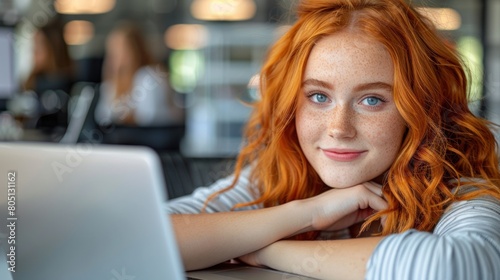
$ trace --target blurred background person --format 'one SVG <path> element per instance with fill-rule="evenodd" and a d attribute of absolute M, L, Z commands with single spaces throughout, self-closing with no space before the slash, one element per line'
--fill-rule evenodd
<path fill-rule="evenodd" d="M 96 121 L 101 125 L 156 126 L 175 124 L 181 124 L 185 121 L 183 109 L 174 103 L 174 92 L 169 89 L 166 70 L 161 64 L 156 62 L 146 43 L 146 39 L 143 35 L 142 30 L 135 24 L 131 22 L 121 22 L 108 35 L 103 66 L 103 80 L 100 90 L 100 96 L 95 115 Z"/>
<path fill-rule="evenodd" d="M 67 125 L 68 120 L 67 105 L 71 89 L 75 81 L 74 63 L 69 53 L 67 45 L 63 37 L 63 24 L 57 17 L 45 25 L 38 28 L 33 35 L 33 64 L 32 69 L 21 86 L 24 95 L 30 94 L 35 96 L 38 101 L 37 110 L 35 117 L 27 122 L 27 127 L 33 126 L 38 129 L 51 133 L 58 129 L 63 131 Z"/>

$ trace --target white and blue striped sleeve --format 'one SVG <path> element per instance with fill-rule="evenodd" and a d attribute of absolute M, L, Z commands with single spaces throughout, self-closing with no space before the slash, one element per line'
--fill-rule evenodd
<path fill-rule="evenodd" d="M 167 213 L 172 214 L 196 214 L 201 212 L 206 201 L 210 195 L 230 186 L 235 176 L 232 175 L 225 178 L 220 179 L 213 184 L 207 187 L 198 187 L 192 194 L 167 201 L 164 206 Z M 206 213 L 223 212 L 231 211 L 232 207 L 236 205 L 236 204 L 250 202 L 255 200 L 252 188 L 253 184 L 249 183 L 250 168 L 247 168 L 242 171 L 237 183 L 234 188 L 220 194 L 209 202 L 205 210 Z M 253 205 L 247 207 L 239 208 L 236 210 L 247 210 L 261 208 L 261 205 Z"/>
<path fill-rule="evenodd" d="M 368 262 L 365 279 L 381 279 L 385 280 L 398 279 L 424 279 L 429 280 L 436 279 L 443 280 L 448 279 L 453 280 L 478 279 L 485 280 L 489 279 L 496 280 L 500 279 L 500 202 L 493 199 L 476 199 L 468 201 L 456 202 L 449 206 L 432 233 L 410 230 L 400 234 L 389 235 L 378 244 Z"/>

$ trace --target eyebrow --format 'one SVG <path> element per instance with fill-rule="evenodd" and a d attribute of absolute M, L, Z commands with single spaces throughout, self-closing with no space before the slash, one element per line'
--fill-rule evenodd
<path fill-rule="evenodd" d="M 302 86 L 303 87 L 307 85 L 317 86 L 329 89 L 333 89 L 333 85 L 329 83 L 320 80 L 314 79 L 305 79 L 307 80 L 303 81 Z"/>
<path fill-rule="evenodd" d="M 392 92 L 393 88 L 393 86 L 389 84 L 382 82 L 371 82 L 373 83 L 369 83 L 361 84 L 355 87 L 355 91 L 360 91 L 374 89 L 380 89 L 387 90 Z"/>
<path fill-rule="evenodd" d="M 354 88 L 354 91 L 360 91 L 374 89 L 382 89 L 387 90 L 392 92 L 393 88 L 393 86 L 387 83 L 381 82 L 369 82 L 371 83 L 366 83 L 358 85 Z M 327 82 L 315 79 L 306 79 L 302 84 L 303 87 L 307 85 L 310 85 L 322 87 L 328 89 L 333 89 L 334 87 L 333 85 Z"/>

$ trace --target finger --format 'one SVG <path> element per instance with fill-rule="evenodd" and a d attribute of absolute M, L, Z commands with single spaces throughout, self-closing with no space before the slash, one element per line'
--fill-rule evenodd
<path fill-rule="evenodd" d="M 383 199 L 382 195 L 382 191 L 380 187 L 378 187 L 375 183 L 369 182 L 364 183 L 348 189 L 357 193 L 350 197 L 354 199 L 353 203 L 355 200 L 357 205 L 351 205 L 357 208 L 357 209 L 354 208 L 346 209 L 348 212 L 356 210 L 361 209 L 371 208 L 378 211 L 388 208 L 387 202 Z"/>
<path fill-rule="evenodd" d="M 383 196 L 382 185 L 370 181 L 369 183 L 368 181 L 366 187 L 371 191 L 380 196 L 383 198 Z M 381 226 L 384 227 L 386 222 L 387 216 L 388 215 L 383 215 L 380 220 Z M 387 209 L 388 206 L 384 208 L 378 211 Z M 375 209 L 374 212 L 377 212 Z"/>
<path fill-rule="evenodd" d="M 364 186 L 372 192 L 381 197 L 383 196 L 382 185 L 372 182 L 366 182 L 362 184 Z"/>
<path fill-rule="evenodd" d="M 372 215 L 373 215 L 374 211 L 374 210 L 370 208 L 365 208 L 367 209 L 360 209 L 347 215 L 343 217 L 334 224 L 330 229 L 333 230 L 337 230 L 349 227 L 350 226 L 357 223 L 366 221 L 366 219 Z"/>
<path fill-rule="evenodd" d="M 379 211 L 384 210 L 388 208 L 388 204 L 384 198 L 383 197 L 381 189 L 375 189 L 378 187 L 368 184 L 364 185 L 367 193 L 368 194 L 370 194 L 365 197 L 366 200 L 364 206 L 366 207 L 361 207 L 361 209 L 364 209 L 368 207 L 374 209 L 372 210 Z"/>

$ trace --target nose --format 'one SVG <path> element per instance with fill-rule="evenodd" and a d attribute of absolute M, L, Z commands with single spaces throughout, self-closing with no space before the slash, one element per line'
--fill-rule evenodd
<path fill-rule="evenodd" d="M 328 128 L 328 135 L 333 138 L 354 138 L 356 135 L 356 130 L 354 122 L 355 122 L 353 109 L 346 105 L 336 105 L 332 110 L 329 121 Z"/>

